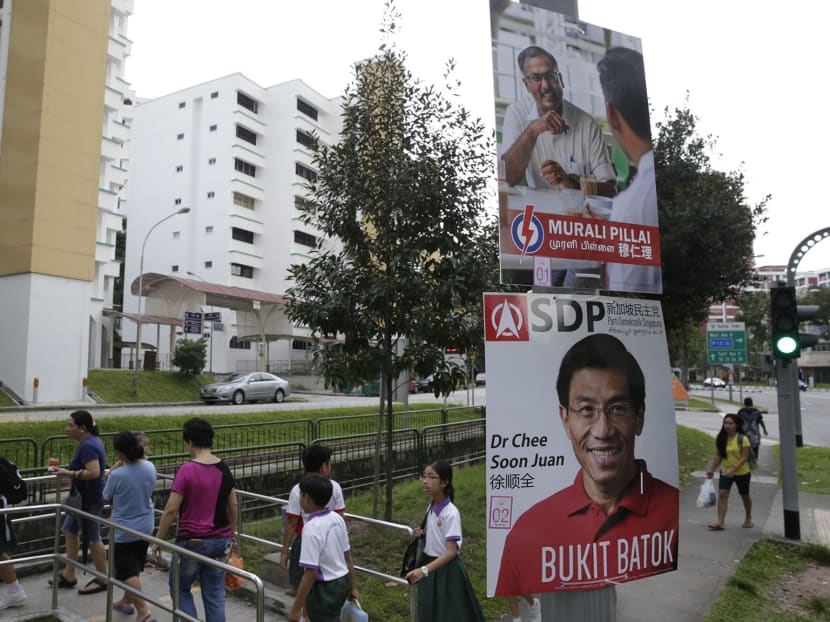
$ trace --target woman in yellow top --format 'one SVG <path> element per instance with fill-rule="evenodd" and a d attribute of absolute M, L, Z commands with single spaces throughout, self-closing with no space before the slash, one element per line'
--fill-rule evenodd
<path fill-rule="evenodd" d="M 749 462 L 751 448 L 749 438 L 743 434 L 741 418 L 734 414 L 726 414 L 723 419 L 722 428 L 716 438 L 716 444 L 717 452 L 711 468 L 706 474 L 706 478 L 712 478 L 714 472 L 718 466 L 722 466 L 719 479 L 719 494 L 717 504 L 718 519 L 716 523 L 709 524 L 708 529 L 715 531 L 723 530 L 729 495 L 732 484 L 736 484 L 745 509 L 745 518 L 742 528 L 752 528 L 752 503 L 750 495 L 750 482 L 751 474 Z"/>

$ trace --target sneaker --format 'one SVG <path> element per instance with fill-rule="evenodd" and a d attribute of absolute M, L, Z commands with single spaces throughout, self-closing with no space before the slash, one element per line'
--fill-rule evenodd
<path fill-rule="evenodd" d="M 5 608 L 21 606 L 26 601 L 27 597 L 24 591 L 22 589 L 12 594 L 6 592 L 0 599 L 0 610 L 7 609 Z"/>
<path fill-rule="evenodd" d="M 541 606 L 540 602 L 538 598 L 534 598 L 533 604 L 529 606 L 529 618 L 530 622 L 541 622 Z"/>

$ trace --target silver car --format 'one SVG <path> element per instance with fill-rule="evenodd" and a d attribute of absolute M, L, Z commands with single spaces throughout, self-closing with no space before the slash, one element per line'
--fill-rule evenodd
<path fill-rule="evenodd" d="M 272 400 L 280 404 L 289 394 L 289 382 L 270 373 L 260 372 L 249 372 L 247 373 L 234 373 L 227 376 L 219 382 L 203 386 L 201 390 L 201 398 L 205 403 L 220 402 L 231 402 L 235 404 L 241 404 L 248 401 Z"/>

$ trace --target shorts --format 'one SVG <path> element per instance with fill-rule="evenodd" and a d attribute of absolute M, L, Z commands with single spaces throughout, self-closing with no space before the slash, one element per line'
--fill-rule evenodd
<path fill-rule="evenodd" d="M 92 544 L 101 540 L 100 529 L 100 524 L 96 521 L 83 520 L 73 514 L 67 513 L 61 529 L 65 533 L 71 533 L 80 537 L 83 542 L 84 537 L 81 534 L 81 523 L 83 523 L 84 535 L 88 544 Z M 85 509 L 88 513 L 100 516 L 101 512 L 101 506 Z"/>
<path fill-rule="evenodd" d="M 15 535 L 12 527 L 9 515 L 0 516 L 0 554 L 11 552 L 16 545 Z"/>
<path fill-rule="evenodd" d="M 748 496 L 749 494 L 751 473 L 730 477 L 724 476 L 722 471 L 719 478 L 719 490 L 728 492 L 731 488 L 733 481 L 736 485 L 739 493 L 742 496 Z"/>
<path fill-rule="evenodd" d="M 144 570 L 149 543 L 144 540 L 139 540 L 121 543 L 117 542 L 114 545 L 114 554 L 115 576 L 117 580 L 124 581 L 130 578 L 138 576 Z"/>

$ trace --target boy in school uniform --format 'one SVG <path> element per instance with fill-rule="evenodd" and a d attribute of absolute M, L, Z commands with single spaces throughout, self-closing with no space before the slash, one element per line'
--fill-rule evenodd
<path fill-rule="evenodd" d="M 358 594 L 355 584 L 355 575 L 345 521 L 342 516 L 327 507 L 332 495 L 333 486 L 330 479 L 317 475 L 306 475 L 299 482 L 301 506 L 306 515 L 302 539 L 299 564 L 303 572 L 291 610 L 288 616 L 289 622 L 299 622 L 304 609 L 313 622 L 339 622 L 340 612 L 347 598 L 356 599 Z"/>
<path fill-rule="evenodd" d="M 283 537 L 283 544 L 280 560 L 281 566 L 288 569 L 289 582 L 295 592 L 303 575 L 303 570 L 299 566 L 302 532 L 306 516 L 300 504 L 301 493 L 299 483 L 291 489 L 288 503 L 285 509 L 286 522 Z M 345 503 L 341 487 L 336 481 L 330 479 L 332 448 L 316 443 L 305 448 L 302 457 L 303 464 L 307 475 L 318 475 L 332 482 L 332 496 L 325 507 L 341 514 L 345 512 Z"/>

